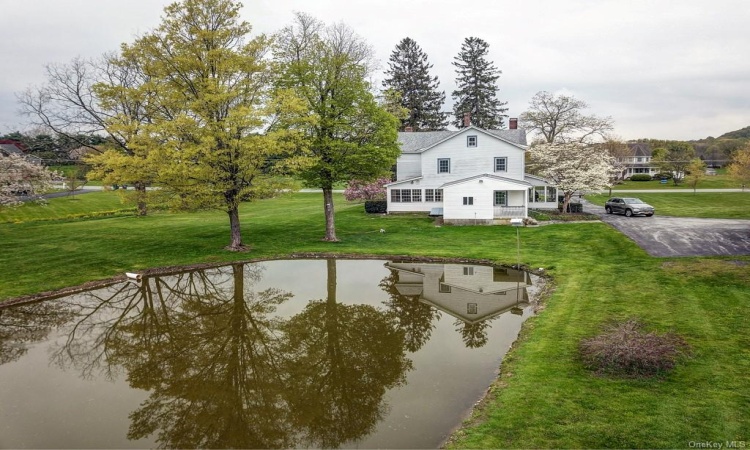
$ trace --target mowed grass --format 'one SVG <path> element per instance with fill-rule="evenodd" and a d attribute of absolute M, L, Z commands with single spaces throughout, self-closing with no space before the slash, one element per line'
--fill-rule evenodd
<path fill-rule="evenodd" d="M 15 208 L 0 208 L 0 223 L 12 222 L 16 223 L 32 221 L 70 219 L 95 216 L 102 216 L 118 214 L 132 215 L 136 207 L 124 204 L 119 194 L 112 191 L 100 191 L 66 196 L 48 200 L 46 203 L 29 202 Z"/>
<path fill-rule="evenodd" d="M 700 192 L 694 193 L 690 191 L 686 192 L 658 193 L 625 193 L 619 194 L 613 191 L 613 196 L 636 197 L 653 206 L 657 215 L 684 217 L 709 218 L 750 219 L 750 188 L 747 192 L 722 192 L 718 193 Z M 603 206 L 610 195 L 605 194 L 588 194 L 584 197 L 592 203 Z"/>
<path fill-rule="evenodd" d="M 668 180 L 666 184 L 661 184 L 660 180 L 642 181 L 635 181 L 625 180 L 624 182 L 613 187 L 613 191 L 620 190 L 648 190 L 657 189 L 664 190 L 691 189 L 693 188 L 685 181 L 675 186 L 673 180 Z M 739 189 L 742 187 L 740 182 L 725 174 L 726 170 L 721 170 L 719 174 L 711 176 L 705 176 L 697 185 L 697 189 Z"/>
<path fill-rule="evenodd" d="M 461 448 L 683 448 L 700 441 L 748 441 L 750 398 L 750 269 L 750 257 L 661 259 L 650 257 L 627 238 L 601 222 L 558 224 L 521 229 L 521 260 L 531 268 L 545 268 L 555 287 L 542 313 L 526 322 L 520 339 L 503 364 L 501 375 L 483 406 L 468 426 L 459 431 L 450 445 Z M 0 253 L 4 270 L 0 273 L 0 299 L 67 286 L 145 268 L 287 255 L 298 252 L 317 252 L 456 257 L 483 259 L 514 265 L 516 257 L 516 230 L 510 227 L 436 227 L 431 219 L 421 216 L 364 215 L 363 207 L 336 196 L 338 243 L 323 243 L 324 227 L 321 194 L 296 194 L 242 206 L 244 241 L 253 247 L 249 253 L 239 254 L 222 250 L 229 240 L 228 220 L 222 212 L 183 214 L 158 213 L 144 218 L 124 216 L 50 220 L 0 224 Z M 630 318 L 640 319 L 650 330 L 680 333 L 690 344 L 694 355 L 665 378 L 640 381 L 598 377 L 583 369 L 576 352 L 581 339 L 597 334 L 607 323 Z"/>

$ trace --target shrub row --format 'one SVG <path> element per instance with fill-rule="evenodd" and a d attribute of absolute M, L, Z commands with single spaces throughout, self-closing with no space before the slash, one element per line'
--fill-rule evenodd
<path fill-rule="evenodd" d="M 365 212 L 373 214 L 382 214 L 387 212 L 387 200 L 369 200 L 365 202 Z"/>

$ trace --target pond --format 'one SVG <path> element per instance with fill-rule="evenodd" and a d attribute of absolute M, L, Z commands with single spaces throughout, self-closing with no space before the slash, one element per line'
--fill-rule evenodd
<path fill-rule="evenodd" d="M 517 336 L 523 321 L 533 313 L 529 299 L 538 283 L 528 274 L 514 269 L 477 265 L 374 260 L 311 259 L 266 261 L 148 276 L 46 301 L 0 308 L 0 447 L 7 448 L 307 448 L 436 448 L 458 425 L 490 385 L 506 352 Z"/>

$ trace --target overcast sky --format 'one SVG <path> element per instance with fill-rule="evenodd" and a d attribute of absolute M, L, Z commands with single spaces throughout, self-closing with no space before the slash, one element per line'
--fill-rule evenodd
<path fill-rule="evenodd" d="M 391 52 L 401 39 L 411 36 L 428 56 L 447 96 L 445 111 L 452 110 L 451 92 L 455 89 L 455 70 L 451 64 L 465 37 L 475 36 L 489 42 L 489 57 L 503 73 L 498 81 L 500 99 L 508 102 L 508 115 L 515 118 L 526 109 L 532 96 L 538 91 L 563 92 L 588 102 L 590 113 L 614 118 L 616 134 L 623 139 L 652 138 L 689 140 L 715 136 L 750 125 L 750 4 L 745 0 L 476 0 L 472 1 L 416 0 L 245 0 L 242 12 L 255 33 L 272 33 L 292 21 L 294 11 L 306 12 L 327 23 L 345 22 L 374 47 L 382 68 L 374 77 L 381 81 Z M 159 25 L 166 0 L 0 0 L 0 51 L 3 57 L 0 73 L 0 134 L 28 128 L 25 117 L 19 116 L 15 93 L 44 82 L 44 64 L 66 62 L 77 56 L 96 57 Z"/>

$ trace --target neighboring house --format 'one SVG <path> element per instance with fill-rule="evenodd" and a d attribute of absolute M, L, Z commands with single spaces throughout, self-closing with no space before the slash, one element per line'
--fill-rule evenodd
<path fill-rule="evenodd" d="M 445 223 L 462 224 L 485 224 L 506 223 L 512 218 L 527 218 L 529 208 L 557 209 L 557 189 L 541 178 L 525 174 L 526 132 L 516 127 L 516 121 L 511 119 L 511 130 L 485 130 L 472 125 L 457 131 L 407 132 L 398 133 L 401 150 L 396 167 L 396 181 L 387 184 L 388 213 L 411 212 L 423 212 L 443 217 Z"/>
<path fill-rule="evenodd" d="M 632 175 L 639 174 L 647 174 L 652 176 L 660 172 L 659 168 L 652 163 L 652 150 L 649 144 L 645 143 L 628 143 L 627 145 L 630 151 L 628 155 L 619 158 L 620 164 L 623 169 L 622 176 L 623 179 L 629 179 Z"/>
<path fill-rule="evenodd" d="M 36 156 L 27 154 L 27 149 L 26 145 L 19 141 L 8 139 L 0 139 L 0 155 L 5 156 L 9 156 L 14 154 L 22 156 L 28 161 L 34 164 L 41 164 L 42 160 Z"/>
<path fill-rule="evenodd" d="M 413 297 L 469 324 L 475 324 L 512 310 L 517 313 L 529 303 L 527 287 L 532 284 L 528 273 L 510 268 L 493 267 L 464 264 L 404 263 L 388 262 L 384 266 L 398 273 L 398 280 L 395 287 L 402 296 Z"/>
<path fill-rule="evenodd" d="M 68 150 L 68 156 L 70 160 L 76 161 L 81 160 L 86 156 L 94 154 L 99 154 L 103 153 L 103 148 L 100 146 L 89 147 L 81 146 L 74 149 Z"/>
<path fill-rule="evenodd" d="M 0 153 L 4 156 L 8 156 L 12 154 L 22 155 L 26 155 L 26 148 L 24 144 L 18 141 L 13 140 L 9 139 L 0 139 Z"/>

